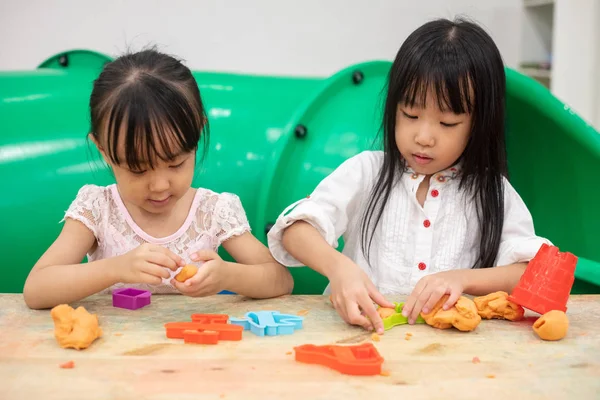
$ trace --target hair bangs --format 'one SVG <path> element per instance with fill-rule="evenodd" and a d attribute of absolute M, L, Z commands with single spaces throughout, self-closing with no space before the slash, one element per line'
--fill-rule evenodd
<path fill-rule="evenodd" d="M 143 74 L 137 81 L 122 89 L 109 110 L 105 125 L 108 132 L 105 151 L 112 162 L 118 165 L 125 165 L 132 170 L 154 169 L 159 160 L 170 162 L 179 155 L 196 150 L 203 128 L 203 118 L 194 111 L 193 104 L 174 85 L 167 85 L 152 76 Z"/>
<path fill-rule="evenodd" d="M 440 110 L 457 114 L 472 113 L 474 108 L 474 92 L 471 86 L 473 81 L 471 71 L 469 71 L 467 60 L 457 59 L 456 52 L 446 52 L 431 51 L 423 53 L 421 58 L 405 62 L 404 71 L 400 71 L 400 75 L 396 81 L 396 88 L 392 88 L 396 99 L 396 104 L 400 103 L 412 107 L 424 107 L 427 102 L 427 96 L 433 95 Z"/>

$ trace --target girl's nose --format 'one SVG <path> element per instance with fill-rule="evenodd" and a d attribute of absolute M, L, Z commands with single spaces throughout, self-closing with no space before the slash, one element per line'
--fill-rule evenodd
<path fill-rule="evenodd" d="M 416 143 L 424 147 L 430 147 L 434 146 L 435 142 L 434 136 L 432 133 L 432 129 L 428 125 L 424 124 L 419 127 L 417 132 L 415 135 L 415 143 Z"/>
<path fill-rule="evenodd" d="M 168 190 L 170 186 L 169 180 L 166 177 L 158 175 L 153 177 L 150 183 L 150 190 L 153 192 L 163 192 Z"/>

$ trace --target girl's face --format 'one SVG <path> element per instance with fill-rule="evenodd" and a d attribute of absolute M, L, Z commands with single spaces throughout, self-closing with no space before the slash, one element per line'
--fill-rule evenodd
<path fill-rule="evenodd" d="M 161 214 L 171 211 L 176 203 L 189 191 L 193 180 L 195 165 L 195 152 L 181 154 L 168 163 L 159 159 L 153 169 L 147 168 L 135 172 L 123 165 L 111 165 L 119 188 L 119 192 L 125 203 L 132 204 L 150 214 Z"/>
<path fill-rule="evenodd" d="M 131 170 L 126 163 L 115 164 L 106 155 L 100 146 L 99 148 L 106 162 L 112 168 L 122 199 L 126 205 L 132 205 L 147 213 L 156 215 L 170 212 L 178 201 L 190 190 L 195 170 L 195 152 L 182 152 L 169 161 L 164 161 L 160 159 L 155 160 L 153 169 L 143 164 L 139 170 Z M 119 160 L 125 160 L 125 154 L 119 154 Z M 118 148 L 124 148 L 124 144 Z"/>
<path fill-rule="evenodd" d="M 416 104 L 411 107 L 403 103 L 398 104 L 395 125 L 395 138 L 398 149 L 406 161 L 408 166 L 418 174 L 431 175 L 453 166 L 462 154 L 468 142 L 471 129 L 472 118 L 470 114 L 455 114 L 450 111 L 440 110 L 435 95 L 429 93 L 426 97 L 426 104 Z"/>

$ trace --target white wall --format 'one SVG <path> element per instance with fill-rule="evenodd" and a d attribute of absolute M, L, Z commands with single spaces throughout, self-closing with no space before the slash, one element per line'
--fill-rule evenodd
<path fill-rule="evenodd" d="M 92 49 L 115 56 L 131 45 L 135 50 L 149 43 L 156 43 L 164 50 L 184 58 L 192 69 L 269 74 L 291 74 L 325 76 L 356 62 L 375 59 L 392 59 L 406 36 L 419 25 L 434 17 L 453 17 L 457 14 L 467 14 L 485 26 L 495 39 L 507 64 L 514 67 L 518 65 L 519 53 L 521 0 L 302 0 L 298 1 L 280 0 L 101 0 L 0 0 L 0 70 L 34 68 L 47 57 L 70 48 Z"/>
<path fill-rule="evenodd" d="M 600 130 L 600 0 L 555 0 L 554 36 L 553 41 L 554 49 L 553 53 L 552 90 L 555 95 L 574 109 L 585 120 Z"/>

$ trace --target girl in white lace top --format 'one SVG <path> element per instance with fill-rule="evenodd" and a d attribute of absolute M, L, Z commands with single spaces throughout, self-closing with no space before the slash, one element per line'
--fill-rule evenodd
<path fill-rule="evenodd" d="M 527 263 L 547 240 L 536 236 L 531 216 L 524 203 L 508 181 L 504 134 L 505 106 L 505 74 L 501 57 L 492 39 L 477 25 L 463 21 L 438 20 L 425 24 L 410 35 L 401 47 L 391 68 L 383 119 L 384 151 L 367 151 L 349 159 L 321 182 L 310 196 L 294 204 L 284 211 L 268 235 L 270 250 L 278 261 L 287 266 L 307 265 L 329 278 L 330 285 L 327 289 L 338 312 L 347 322 L 383 332 L 383 325 L 373 303 L 389 307 L 394 306 L 382 295 L 395 293 L 408 295 L 403 312 L 413 324 L 421 311 L 428 312 L 445 294 L 450 295 L 443 308 L 452 307 L 462 293 L 481 295 L 500 290 L 510 292 L 517 283 Z M 344 238 L 344 253 L 335 251 L 340 235 Z"/>
<path fill-rule="evenodd" d="M 191 187 L 199 142 L 203 139 L 205 152 L 208 141 L 207 120 L 197 84 L 189 69 L 176 59 L 152 49 L 125 55 L 106 65 L 94 85 L 90 101 L 92 131 L 90 137 L 113 172 L 116 184 L 105 187 L 87 185 L 81 188 L 66 213 L 64 226 L 58 238 L 40 258 L 28 276 L 24 289 L 25 302 L 31 308 L 48 308 L 63 303 L 69 303 L 99 292 L 108 291 L 124 285 L 150 290 L 154 293 L 181 293 L 191 296 L 206 296 L 225 290 L 256 298 L 290 294 L 293 284 L 289 271 L 274 260 L 267 248 L 252 235 L 242 204 L 236 195 Z M 193 262 L 201 266 L 196 275 L 181 283 L 172 278 L 183 265 Z M 238 263 L 224 262 L 216 252 L 221 244 Z M 88 263 L 80 263 L 87 254 Z"/>

